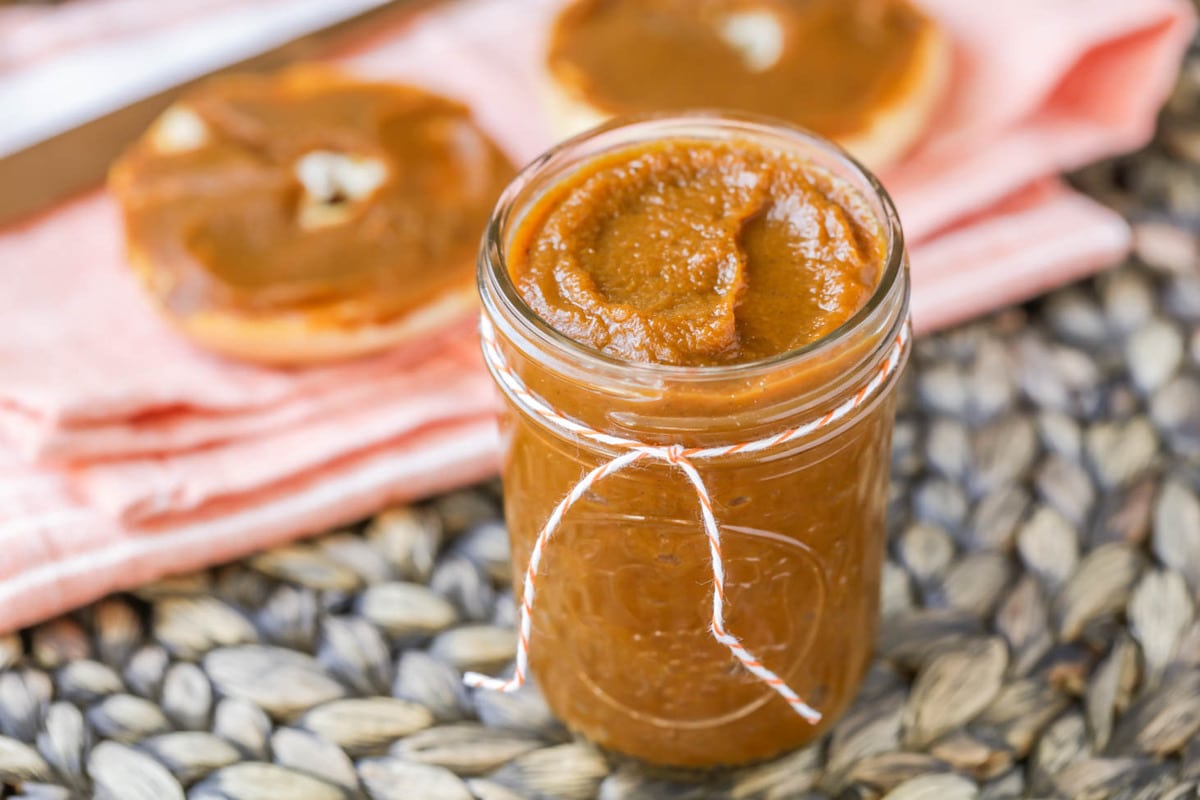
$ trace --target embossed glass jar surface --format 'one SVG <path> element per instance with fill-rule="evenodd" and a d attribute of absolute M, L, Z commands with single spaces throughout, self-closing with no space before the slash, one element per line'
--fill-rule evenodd
<path fill-rule="evenodd" d="M 506 191 L 490 223 L 480 260 L 480 290 L 503 357 L 531 390 L 560 411 L 596 429 L 656 446 L 712 447 L 757 439 L 820 417 L 858 392 L 879 371 L 907 317 L 908 275 L 901 234 L 892 204 L 876 181 L 836 147 L 803 131 L 752 118 L 719 113 L 622 120 L 566 142 L 531 164 Z M 658 764 L 707 768 L 759 760 L 799 746 L 818 736 L 849 705 L 869 661 L 877 623 L 895 374 L 864 403 L 839 422 L 778 448 L 697 462 L 721 530 L 726 571 L 727 626 L 747 648 L 824 716 L 819 725 L 809 723 L 714 640 L 711 631 L 713 572 L 695 491 L 680 470 L 664 462 L 644 462 L 600 480 L 566 515 L 543 556 L 531 637 L 533 670 L 551 707 L 569 726 L 608 749 Z M 845 181 L 862 195 L 887 237 L 888 251 L 873 298 L 846 324 L 811 346 L 760 361 L 722 367 L 680 367 L 636 364 L 607 356 L 560 335 L 535 315 L 517 295 L 505 258 L 524 214 L 549 187 L 602 154 L 662 138 L 709 138 L 749 142 L 793 154 Z M 623 451 L 582 441 L 527 413 L 508 395 L 502 422 L 504 492 L 518 594 L 534 541 L 554 508 L 585 474 Z"/>

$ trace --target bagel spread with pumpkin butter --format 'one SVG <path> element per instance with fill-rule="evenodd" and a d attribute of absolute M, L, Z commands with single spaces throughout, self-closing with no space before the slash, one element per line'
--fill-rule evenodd
<path fill-rule="evenodd" d="M 123 212 L 130 261 L 142 282 L 166 316 L 197 343 L 232 356 L 273 364 L 301 364 L 353 357 L 393 347 L 467 319 L 475 311 L 474 258 L 490 210 L 514 171 L 509 161 L 480 130 L 464 106 L 413 87 L 361 81 L 316 67 L 299 67 L 271 76 L 243 75 L 209 80 L 168 109 L 113 167 L 108 182 Z"/>
<path fill-rule="evenodd" d="M 586 129 L 614 115 L 708 109 L 736 110 L 776 117 L 834 140 L 875 170 L 887 165 L 908 150 L 925 129 L 945 88 L 949 71 L 949 45 L 940 25 L 907 0 L 573 0 L 561 12 L 551 31 L 546 66 L 549 111 L 557 132 L 564 135 Z"/>

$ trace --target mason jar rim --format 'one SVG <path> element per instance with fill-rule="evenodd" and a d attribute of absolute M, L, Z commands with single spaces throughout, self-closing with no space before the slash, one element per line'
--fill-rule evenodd
<path fill-rule="evenodd" d="M 557 143 L 523 167 L 502 193 L 484 231 L 477 272 L 477 282 L 486 313 L 496 320 L 495 291 L 513 315 L 523 334 L 584 362 L 656 381 L 725 380 L 751 377 L 801 362 L 840 345 L 882 309 L 907 271 L 903 231 L 892 198 L 873 173 L 840 146 L 802 127 L 761 115 L 718 110 L 698 110 L 681 112 L 647 113 L 621 116 Z M 523 299 L 511 277 L 506 256 L 506 239 L 516 211 L 527 211 L 533 200 L 517 205 L 526 189 L 550 167 L 583 145 L 595 143 L 612 134 L 626 134 L 608 147 L 597 149 L 572 165 L 577 167 L 598 156 L 646 142 L 674 138 L 737 140 L 739 133 L 751 140 L 765 135 L 792 140 L 797 145 L 815 150 L 862 182 L 872 195 L 864 198 L 876 216 L 887 238 L 883 272 L 866 304 L 832 331 L 799 347 L 751 361 L 730 364 L 687 366 L 633 361 L 604 352 L 565 335 L 541 318 Z M 907 286 L 904 293 L 902 315 L 907 313 Z M 820 168 L 826 168 L 824 162 L 813 162 Z M 854 186 L 855 192 L 863 193 L 863 187 Z"/>

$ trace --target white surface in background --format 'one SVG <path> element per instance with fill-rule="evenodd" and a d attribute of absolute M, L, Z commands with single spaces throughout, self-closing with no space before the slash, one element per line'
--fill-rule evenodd
<path fill-rule="evenodd" d="M 1 157 L 165 89 L 383 4 L 386 0 L 261 0 L 255 3 L 233 5 L 166 30 L 141 31 L 125 36 L 97 41 L 0 76 L 0 153 Z"/>

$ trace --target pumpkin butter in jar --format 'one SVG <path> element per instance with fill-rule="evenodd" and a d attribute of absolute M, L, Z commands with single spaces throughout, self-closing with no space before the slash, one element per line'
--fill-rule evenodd
<path fill-rule="evenodd" d="M 892 204 L 875 179 L 830 143 L 795 128 L 733 115 L 698 114 L 622 120 L 566 142 L 534 162 L 510 185 L 489 225 L 479 265 L 489 363 L 506 400 L 501 422 L 505 503 L 519 599 L 536 548 L 536 584 L 529 637 L 533 673 L 554 712 L 571 728 L 611 751 L 661 765 L 698 768 L 729 766 L 771 757 L 816 739 L 848 707 L 868 666 L 876 631 L 895 385 L 905 354 L 909 278 L 901 234 Z M 553 514 L 552 534 L 539 549 L 534 546 Z M 724 569 L 723 587 L 714 571 L 714 552 Z M 719 541 L 705 523 L 707 504 Z"/>

